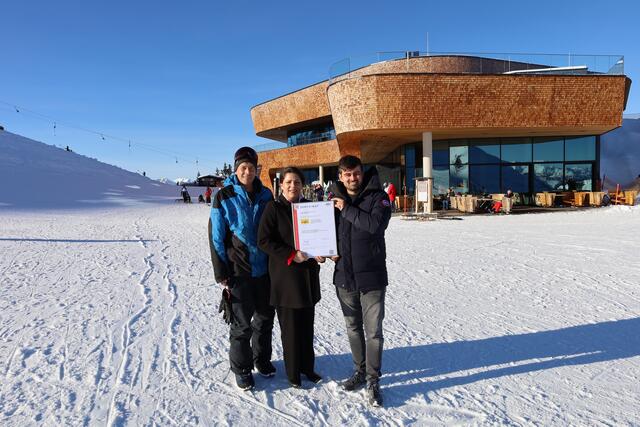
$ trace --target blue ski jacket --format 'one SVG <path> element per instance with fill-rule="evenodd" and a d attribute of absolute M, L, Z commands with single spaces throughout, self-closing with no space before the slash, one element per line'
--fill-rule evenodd
<path fill-rule="evenodd" d="M 272 192 L 262 184 L 260 180 L 256 177 L 253 184 L 254 189 L 253 193 L 247 193 L 234 174 L 224 180 L 225 187 L 218 191 L 212 203 L 208 227 L 211 256 L 216 281 L 220 282 L 235 277 L 259 277 L 268 273 L 268 259 L 266 254 L 257 247 L 257 232 L 262 214 L 267 203 L 273 199 Z"/>

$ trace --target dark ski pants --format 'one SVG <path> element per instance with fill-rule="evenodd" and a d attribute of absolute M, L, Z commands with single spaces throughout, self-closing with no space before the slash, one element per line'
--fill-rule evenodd
<path fill-rule="evenodd" d="M 314 372 L 314 363 L 315 359 L 313 346 L 314 330 L 314 307 L 296 308 L 276 307 L 280 327 L 285 367 L 288 379 L 292 382 L 296 383 L 300 383 L 300 374 L 310 374 Z"/>
<path fill-rule="evenodd" d="M 367 381 L 378 381 L 381 375 L 381 363 L 383 347 L 383 334 L 382 323 L 385 312 L 385 290 L 373 290 L 364 292 L 358 291 L 349 291 L 337 286 L 337 295 L 340 302 L 346 325 L 347 333 L 352 354 L 355 370 L 366 374 Z"/>
<path fill-rule="evenodd" d="M 267 274 L 258 278 L 242 277 L 235 277 L 231 289 L 231 300 L 234 319 L 230 326 L 230 346 L 229 355 L 231 370 L 237 374 L 245 374 L 251 372 L 255 364 L 264 363 L 271 360 L 272 350 L 272 333 L 275 311 L 273 307 L 269 305 L 270 291 L 270 284 Z"/>

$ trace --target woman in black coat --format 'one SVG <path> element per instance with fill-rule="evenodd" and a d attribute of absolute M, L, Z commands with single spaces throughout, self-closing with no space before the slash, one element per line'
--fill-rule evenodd
<path fill-rule="evenodd" d="M 309 380 L 317 384 L 322 379 L 314 370 L 313 330 L 314 318 L 314 306 L 320 299 L 319 272 L 320 268 L 317 262 L 325 262 L 323 257 L 308 258 L 303 252 L 295 250 L 291 203 L 308 202 L 301 196 L 304 177 L 301 171 L 293 166 L 282 171 L 281 195 L 265 207 L 258 230 L 258 247 L 269 256 L 269 272 L 271 284 L 270 304 L 276 308 L 280 326 L 286 372 L 291 385 L 297 388 L 301 386 L 301 373 Z"/>

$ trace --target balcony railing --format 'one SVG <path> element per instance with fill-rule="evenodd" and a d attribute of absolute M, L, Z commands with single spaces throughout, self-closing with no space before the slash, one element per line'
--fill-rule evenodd
<path fill-rule="evenodd" d="M 268 143 L 260 144 L 253 147 L 256 152 L 264 152 L 269 151 L 286 148 L 287 147 L 286 143 L 278 142 L 270 142 Z"/>
<path fill-rule="evenodd" d="M 325 132 L 313 133 L 309 136 L 296 136 L 295 139 L 290 137 L 287 146 L 290 147 L 309 144 L 331 140 L 336 138 L 335 130 L 333 129 Z"/>
<path fill-rule="evenodd" d="M 327 141 L 329 141 L 336 138 L 335 131 L 331 131 L 322 133 L 315 137 L 301 138 L 298 139 L 295 144 L 286 143 L 280 142 L 272 142 L 258 145 L 253 147 L 256 152 L 262 152 L 304 145 Z"/>
<path fill-rule="evenodd" d="M 418 58 L 461 57 L 468 60 L 463 70 L 448 71 L 452 73 L 487 74 L 504 73 L 512 74 L 519 73 L 544 74 L 601 74 L 620 75 L 624 74 L 624 55 L 597 55 L 551 54 L 502 53 L 468 53 L 401 51 L 393 52 L 378 52 L 370 54 L 349 57 L 335 63 L 329 68 L 329 83 L 366 74 L 377 74 L 386 72 L 425 73 L 425 67 L 417 66 L 417 61 L 411 61 Z M 363 67 L 377 65 L 370 70 L 363 70 Z M 439 69 L 438 73 L 448 73 Z"/>

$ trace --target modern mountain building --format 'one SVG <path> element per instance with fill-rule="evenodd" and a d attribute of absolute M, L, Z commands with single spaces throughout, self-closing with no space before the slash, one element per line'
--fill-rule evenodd
<path fill-rule="evenodd" d="M 575 189 L 593 192 L 599 184 L 599 136 L 620 126 L 632 81 L 624 75 L 623 56 L 607 56 L 480 54 L 423 54 L 419 52 L 377 53 L 371 58 L 348 58 L 331 66 L 330 79 L 254 106 L 251 110 L 256 135 L 278 141 L 260 148 L 261 180 L 271 184 L 279 168 L 294 165 L 303 169 L 309 180 L 336 180 L 338 159 L 347 153 L 359 156 L 367 166 L 376 165 L 383 181 L 390 181 L 409 195 L 413 194 L 416 177 L 433 177 L 434 194 L 444 193 L 449 187 L 460 193 L 501 193 L 508 189 L 530 196 L 537 192 Z"/>

